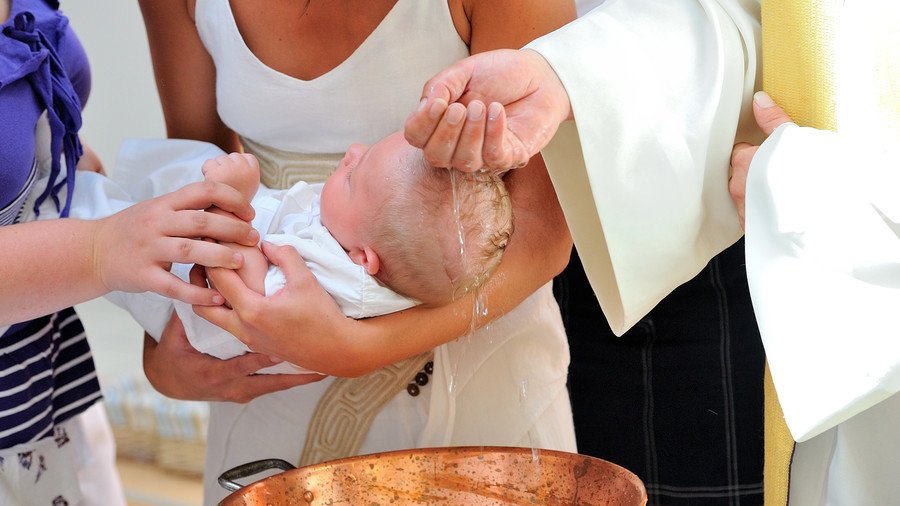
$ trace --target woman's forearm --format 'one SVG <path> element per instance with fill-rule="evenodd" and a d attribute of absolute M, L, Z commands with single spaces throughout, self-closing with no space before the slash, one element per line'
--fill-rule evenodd
<path fill-rule="evenodd" d="M 102 295 L 107 291 L 98 274 L 94 252 L 94 239 L 96 222 L 67 219 L 41 221 L 0 227 L 0 255 L 4 259 L 0 272 L 4 287 L 0 292 L 0 324 L 6 325 L 17 322 L 26 321 Z"/>

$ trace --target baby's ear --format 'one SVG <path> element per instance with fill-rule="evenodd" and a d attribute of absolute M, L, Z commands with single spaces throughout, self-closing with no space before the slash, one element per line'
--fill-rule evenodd
<path fill-rule="evenodd" d="M 351 259 L 355 264 L 363 266 L 365 270 L 368 274 L 373 276 L 377 274 L 380 268 L 380 260 L 377 254 L 368 245 L 361 248 L 355 247 L 348 252 Z"/>

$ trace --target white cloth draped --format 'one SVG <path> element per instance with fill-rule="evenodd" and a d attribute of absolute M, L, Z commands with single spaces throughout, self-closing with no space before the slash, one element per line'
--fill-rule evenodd
<path fill-rule="evenodd" d="M 900 80 L 900 3 L 860 0 L 822 4 L 835 16 L 834 61 L 827 62 L 834 72 L 837 133 L 789 125 L 781 127 L 761 145 L 750 167 L 746 196 L 747 276 L 772 375 L 787 425 L 797 443 L 791 466 L 789 498 L 790 505 L 859 504 L 895 504 L 900 493 L 900 464 L 900 395 L 900 299 L 900 90 L 896 87 Z"/>
<path fill-rule="evenodd" d="M 900 452 L 900 335 L 900 165 L 900 143 L 892 146 L 853 143 L 847 136 L 787 124 L 779 128 L 760 148 L 752 163 L 747 186 L 747 261 L 751 292 L 770 367 L 788 427 L 798 444 L 791 464 L 790 505 L 852 504 L 891 504 L 900 494 L 897 457 Z"/>
<path fill-rule="evenodd" d="M 627 330 L 676 287 L 695 276 L 713 256 L 740 239 L 741 231 L 727 188 L 730 153 L 735 140 L 755 140 L 749 106 L 757 75 L 759 1 L 719 0 L 608 0 L 572 23 L 525 46 L 545 56 L 561 79 L 571 100 L 575 121 L 563 124 L 552 142 L 542 151 L 587 274 L 609 322 L 617 335 Z"/>

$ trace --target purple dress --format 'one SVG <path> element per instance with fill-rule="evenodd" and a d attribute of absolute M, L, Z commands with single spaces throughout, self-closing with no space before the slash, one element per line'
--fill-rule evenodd
<path fill-rule="evenodd" d="M 59 194 L 73 190 L 75 164 L 82 151 L 76 135 L 81 123 L 81 106 L 86 101 L 90 84 L 89 68 L 84 51 L 55 2 L 48 0 L 12 0 L 9 18 L 2 25 L 0 36 L 0 208 L 0 226 L 16 223 L 28 194 L 35 192 L 39 202 L 52 199 L 64 216 L 68 209 L 59 205 Z M 0 335 L 0 450 L 53 437 L 60 446 L 69 441 L 58 425 L 83 412 L 101 397 L 93 361 L 82 325 L 72 307 L 56 313 L 13 325 Z M 51 134 L 51 172 L 59 175 L 58 183 L 45 188 L 35 187 L 35 128 L 41 115 L 46 112 Z M 40 456 L 25 452 L 13 463 L 0 461 L 0 466 L 34 464 Z"/>

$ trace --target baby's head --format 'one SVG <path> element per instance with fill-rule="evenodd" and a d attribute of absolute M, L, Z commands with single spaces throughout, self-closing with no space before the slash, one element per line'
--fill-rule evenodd
<path fill-rule="evenodd" d="M 445 304 L 482 284 L 498 265 L 512 232 L 512 212 L 508 194 L 501 179 L 493 173 L 464 174 L 430 167 L 424 161 L 421 151 L 409 145 L 399 132 L 371 146 L 352 145 L 336 171 L 326 182 L 322 192 L 321 208 L 322 222 L 355 262 L 395 291 L 429 305 Z M 454 185 L 459 207 L 454 205 Z"/>

